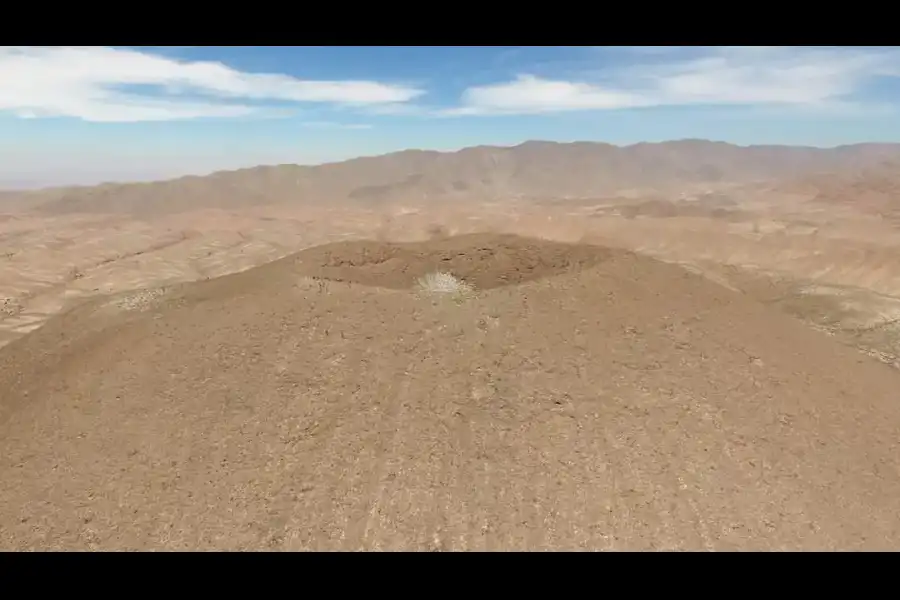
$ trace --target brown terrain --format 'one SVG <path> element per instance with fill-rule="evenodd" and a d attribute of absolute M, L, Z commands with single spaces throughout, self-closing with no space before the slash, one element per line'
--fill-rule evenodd
<path fill-rule="evenodd" d="M 897 549 L 900 528 L 900 145 L 868 144 L 830 149 L 734 146 L 700 140 L 627 146 L 531 142 L 512 148 L 478 147 L 451 153 L 411 151 L 314 167 L 283 165 L 144 184 L 113 184 L 0 194 L 0 549 L 468 549 Z M 421 283 L 435 272 L 451 273 L 466 285 L 445 293 Z"/>

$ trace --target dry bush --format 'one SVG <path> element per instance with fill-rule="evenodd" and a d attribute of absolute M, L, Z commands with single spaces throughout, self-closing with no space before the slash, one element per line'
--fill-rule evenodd
<path fill-rule="evenodd" d="M 296 283 L 296 287 L 302 290 L 306 290 L 315 291 L 319 293 L 326 293 L 329 291 L 330 283 L 328 280 L 306 276 L 302 276 Z"/>
<path fill-rule="evenodd" d="M 154 306 L 165 297 L 168 292 L 168 288 L 164 287 L 136 290 L 113 298 L 112 303 L 117 309 L 128 311 L 142 311 Z"/>
<path fill-rule="evenodd" d="M 7 317 L 13 317 L 22 312 L 23 308 L 20 302 L 14 298 L 0 298 L 0 318 Z"/>
<path fill-rule="evenodd" d="M 458 278 L 451 274 L 443 272 L 434 272 L 425 275 L 417 280 L 417 288 L 420 292 L 428 294 L 444 294 L 457 298 L 471 296 L 475 291 L 472 285 Z"/>

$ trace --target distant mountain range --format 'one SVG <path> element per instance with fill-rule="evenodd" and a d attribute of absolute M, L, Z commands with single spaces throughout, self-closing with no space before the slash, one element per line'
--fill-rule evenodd
<path fill-rule="evenodd" d="M 238 209 L 249 206 L 277 203 L 417 203 L 430 201 L 571 198 L 584 198 L 648 192 L 676 192 L 679 188 L 781 179 L 796 180 L 812 174 L 836 172 L 856 172 L 900 159 L 900 144 L 858 144 L 827 149 L 789 146 L 742 146 L 702 140 L 685 140 L 659 143 L 642 143 L 624 147 L 592 142 L 563 143 L 531 141 L 512 147 L 477 146 L 454 152 L 412 150 L 315 166 L 282 165 L 265 166 L 157 182 L 61 188 L 1 195 L 0 201 L 11 205 L 23 202 L 47 213 L 96 212 L 119 212 L 147 216 L 204 208 Z"/>

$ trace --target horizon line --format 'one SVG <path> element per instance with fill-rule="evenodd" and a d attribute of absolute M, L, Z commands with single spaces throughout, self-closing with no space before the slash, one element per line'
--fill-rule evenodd
<path fill-rule="evenodd" d="M 658 146 L 667 144 L 690 143 L 702 143 L 728 146 L 745 149 L 756 148 L 788 148 L 818 150 L 825 151 L 864 146 L 900 147 L 900 142 L 863 141 L 833 145 L 821 146 L 810 144 L 743 144 L 721 140 L 701 138 L 677 138 L 657 141 L 644 141 L 627 144 L 618 144 L 596 140 L 582 140 L 562 141 L 546 139 L 530 139 L 514 144 L 480 144 L 448 149 L 410 148 L 374 154 L 364 154 L 344 159 L 310 163 L 262 163 L 243 167 L 218 169 L 180 175 L 145 178 L 113 180 L 105 180 L 94 183 L 58 184 L 17 187 L 0 183 L 0 193 L 29 193 L 62 190 L 70 190 L 110 186 L 135 185 L 174 182 L 186 179 L 208 177 L 219 174 L 290 166 L 311 168 L 344 164 L 359 160 L 373 159 L 409 153 L 420 153 L 449 155 L 477 149 L 511 150 L 532 144 L 541 144 L 563 146 L 583 145 L 604 146 L 623 150 L 640 146 Z"/>

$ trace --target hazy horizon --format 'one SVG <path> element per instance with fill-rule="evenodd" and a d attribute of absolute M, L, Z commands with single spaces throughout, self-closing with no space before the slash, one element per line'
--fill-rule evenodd
<path fill-rule="evenodd" d="M 270 164 L 319 164 L 410 149 L 449 151 L 480 145 L 513 146 L 528 140 L 604 142 L 619 145 L 685 139 L 719 140 L 740 145 L 793 145 L 819 147 L 900 141 L 900 48 L 890 47 L 237 47 L 181 46 L 177 47 L 0 47 L 0 165 L 0 188 L 95 184 L 106 181 L 155 180 Z"/>

